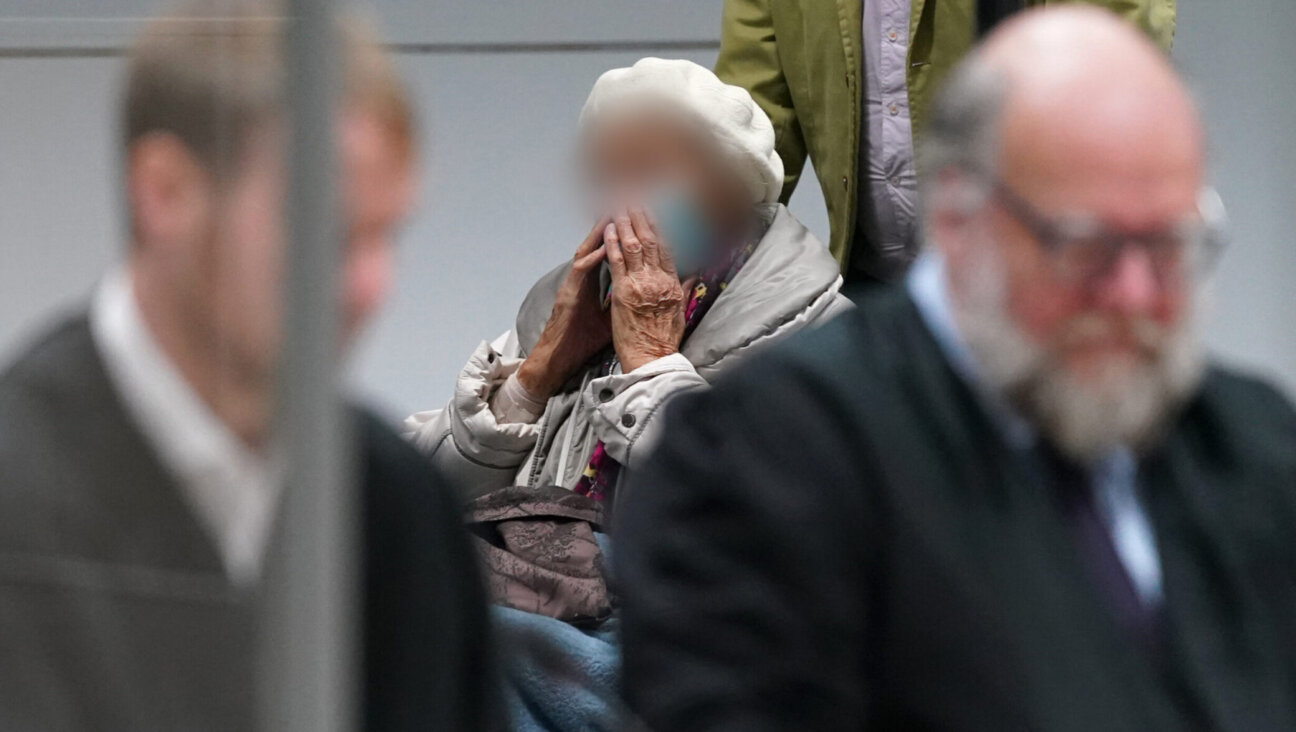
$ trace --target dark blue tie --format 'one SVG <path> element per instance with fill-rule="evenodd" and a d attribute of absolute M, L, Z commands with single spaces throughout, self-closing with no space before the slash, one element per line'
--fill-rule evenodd
<path fill-rule="evenodd" d="M 1053 480 L 1062 514 L 1085 571 L 1112 616 L 1121 628 L 1152 650 L 1159 650 L 1161 635 L 1159 608 L 1144 603 L 1118 554 L 1111 535 L 1097 508 L 1091 474 L 1046 445 L 1042 451 L 1047 475 Z"/>

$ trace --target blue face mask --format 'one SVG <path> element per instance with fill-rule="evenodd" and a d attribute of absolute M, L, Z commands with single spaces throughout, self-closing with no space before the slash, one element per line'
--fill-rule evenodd
<path fill-rule="evenodd" d="M 699 274 L 712 263 L 716 255 L 717 239 L 709 224 L 689 198 L 679 190 L 667 190 L 655 197 L 650 205 L 662 238 L 672 253 L 677 273 L 683 278 Z"/>

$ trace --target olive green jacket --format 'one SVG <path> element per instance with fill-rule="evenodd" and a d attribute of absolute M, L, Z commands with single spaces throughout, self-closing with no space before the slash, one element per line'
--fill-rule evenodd
<path fill-rule="evenodd" d="M 784 203 L 793 194 L 808 153 L 822 188 L 831 226 L 830 249 L 839 262 L 847 264 L 855 227 L 857 174 L 861 120 L 861 90 L 862 0 L 725 0 L 720 54 L 715 69 L 722 80 L 747 88 L 773 121 L 778 152 L 785 166 Z M 919 137 L 935 86 L 975 42 L 976 0 L 912 0 L 907 80 L 913 129 Z M 1174 36 L 1176 0 L 1097 0 L 1101 4 L 1139 24 L 1168 52 Z M 1028 5 L 1056 3 L 1060 0 L 1027 0 Z"/>

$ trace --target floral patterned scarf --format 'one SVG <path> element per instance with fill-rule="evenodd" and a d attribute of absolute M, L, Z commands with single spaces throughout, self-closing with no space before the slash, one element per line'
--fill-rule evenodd
<path fill-rule="evenodd" d="M 722 264 L 702 274 L 690 293 L 685 309 L 685 327 L 683 339 L 687 339 L 714 302 L 733 279 L 757 246 L 753 243 L 732 251 Z M 604 442 L 600 440 L 596 444 L 584 471 L 573 491 L 598 501 L 610 497 L 622 465 L 607 453 Z M 602 364 L 598 376 L 606 376 L 612 374 L 618 362 L 614 351 Z"/>

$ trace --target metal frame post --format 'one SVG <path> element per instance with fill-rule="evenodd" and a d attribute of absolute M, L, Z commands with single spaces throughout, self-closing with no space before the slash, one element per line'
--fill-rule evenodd
<path fill-rule="evenodd" d="M 271 551 L 267 559 L 260 629 L 259 727 L 268 732 L 338 732 L 354 728 L 359 718 L 359 639 L 357 533 L 359 502 L 340 392 L 340 273 L 344 241 L 342 224 L 337 215 L 339 190 L 335 130 L 341 74 L 334 0 L 289 0 L 284 37 L 288 190 L 285 212 L 289 242 L 284 269 L 284 317 L 275 439 L 285 455 L 284 491 Z"/>

